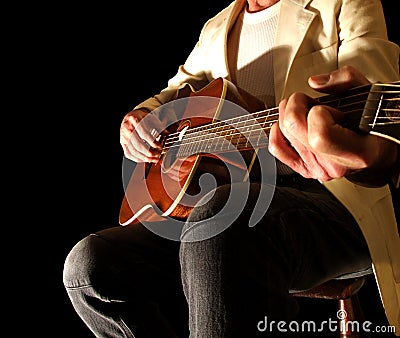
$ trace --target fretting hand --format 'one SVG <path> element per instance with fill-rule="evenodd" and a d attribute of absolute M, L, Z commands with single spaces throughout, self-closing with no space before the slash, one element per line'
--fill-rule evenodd
<path fill-rule="evenodd" d="M 395 143 L 374 135 L 361 135 L 341 126 L 341 122 L 343 118 L 343 113 L 333 108 L 327 106 L 316 104 L 315 100 L 301 93 L 294 93 L 289 98 L 282 101 L 279 106 L 279 123 L 275 123 L 271 130 L 269 144 L 269 150 L 278 159 L 306 178 L 312 178 L 324 181 L 345 176 L 359 175 L 359 173 L 366 173 L 366 181 L 372 181 L 377 172 L 386 170 L 394 163 L 398 155 L 398 147 Z M 350 66 L 345 66 L 329 74 L 314 76 L 310 77 L 309 84 L 312 88 L 324 93 L 335 94 L 341 93 L 353 87 L 368 84 L 368 80 L 358 71 Z"/>

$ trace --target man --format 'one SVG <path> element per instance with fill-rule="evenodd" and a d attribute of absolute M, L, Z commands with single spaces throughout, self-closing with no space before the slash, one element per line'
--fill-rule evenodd
<path fill-rule="evenodd" d="M 170 109 L 159 109 L 178 98 L 186 83 L 193 91 L 200 90 L 217 78 L 225 78 L 269 107 L 279 106 L 279 120 L 270 131 L 269 150 L 277 159 L 276 188 L 267 183 L 270 201 L 259 202 L 263 186 L 257 183 L 222 185 L 212 192 L 211 198 L 192 210 L 178 241 L 163 238 L 158 231 L 162 226 L 149 224 L 151 230 L 139 223 L 111 228 L 85 238 L 73 248 L 65 263 L 64 283 L 75 309 L 97 337 L 170 337 L 182 336 L 201 337 L 250 337 L 268 334 L 257 329 L 257 323 L 266 316 L 272 321 L 289 321 L 296 318 L 297 304 L 288 292 L 293 289 L 307 289 L 337 276 L 366 269 L 371 266 L 371 257 L 367 243 L 353 215 L 321 182 L 346 176 L 357 182 L 375 184 L 377 169 L 385 171 L 385 183 L 395 176 L 399 155 L 398 146 L 393 142 L 371 135 L 359 135 L 340 126 L 341 116 L 337 110 L 318 105 L 314 107 L 310 97 L 320 96 L 319 90 L 331 92 L 370 82 L 391 82 L 399 79 L 398 61 L 399 47 L 388 41 L 380 0 L 315 1 L 309 0 L 236 0 L 205 24 L 196 46 L 163 91 L 140 104 L 123 119 L 121 126 L 121 143 L 125 156 L 134 162 L 159 164 L 165 127 L 180 118 Z M 241 212 L 225 208 L 232 187 L 247 198 Z M 224 230 L 203 236 L 221 225 Z M 252 215 L 256 215 L 257 224 L 248 224 Z M 275 337 L 282 332 L 268 332 Z M 231 215 L 232 222 L 224 224 Z"/>

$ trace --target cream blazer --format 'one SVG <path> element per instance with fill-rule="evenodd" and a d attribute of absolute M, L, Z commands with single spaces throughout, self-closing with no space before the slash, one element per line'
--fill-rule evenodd
<path fill-rule="evenodd" d="M 276 103 L 296 91 L 301 91 L 314 97 L 320 95 L 309 88 L 307 82 L 308 76 L 329 72 L 347 64 L 356 67 L 372 82 L 390 82 L 399 80 L 399 46 L 388 41 L 384 16 L 380 0 L 281 0 L 281 9 L 277 27 L 276 46 L 273 52 Z M 374 271 L 381 297 L 389 323 L 396 326 L 396 334 L 400 336 L 400 241 L 389 188 L 385 186 L 380 188 L 365 188 L 351 183 L 343 178 L 324 183 L 350 211 L 359 223 L 370 249 Z M 236 0 L 205 23 L 197 43 L 183 65 L 180 66 L 175 76 L 169 80 L 167 87 L 158 94 L 141 103 L 136 108 L 145 108 L 151 111 L 163 104 L 177 98 L 184 85 L 188 84 L 195 90 L 199 90 L 211 81 L 219 77 L 226 78 L 235 83 L 234 74 L 228 67 L 228 36 L 233 24 L 246 5 L 246 0 Z M 165 121 L 176 118 L 162 111 L 158 116 Z"/>

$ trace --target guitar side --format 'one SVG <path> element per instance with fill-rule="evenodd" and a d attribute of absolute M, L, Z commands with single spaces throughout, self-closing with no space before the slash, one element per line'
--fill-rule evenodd
<path fill-rule="evenodd" d="M 195 159 L 194 162 L 183 163 L 182 165 L 188 167 L 189 175 L 181 176 L 179 181 L 173 179 L 167 174 L 162 171 L 162 163 L 152 164 L 149 171 L 146 163 L 137 163 L 126 188 L 122 203 L 120 208 L 119 223 L 125 225 L 141 221 L 163 221 L 168 216 L 179 218 L 186 218 L 191 209 L 180 207 L 179 203 L 182 197 L 183 192 L 187 190 L 198 163 L 199 159 Z"/>

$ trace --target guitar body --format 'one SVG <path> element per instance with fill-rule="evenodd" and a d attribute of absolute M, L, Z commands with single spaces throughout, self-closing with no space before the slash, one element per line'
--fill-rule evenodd
<path fill-rule="evenodd" d="M 124 197 L 120 208 L 119 223 L 123 225 L 144 221 L 150 222 L 166 220 L 166 216 L 182 220 L 187 218 L 195 203 L 201 199 L 209 190 L 200 184 L 200 179 L 204 173 L 211 173 L 216 182 L 212 187 L 247 179 L 249 172 L 248 164 L 252 161 L 255 151 L 251 146 L 240 150 L 242 158 L 236 161 L 237 156 L 233 156 L 231 152 L 221 153 L 217 155 L 206 152 L 192 155 L 180 161 L 176 161 L 172 151 L 162 155 L 158 164 L 137 163 L 126 188 Z M 205 87 L 198 91 L 190 90 L 183 117 L 178 124 L 170 127 L 169 133 L 183 133 L 187 130 L 206 125 L 226 116 L 220 116 L 226 102 L 233 103 L 247 111 L 257 111 L 265 106 L 249 94 L 239 89 L 229 82 L 222 78 L 218 78 Z M 169 174 L 179 172 L 178 177 Z"/>

